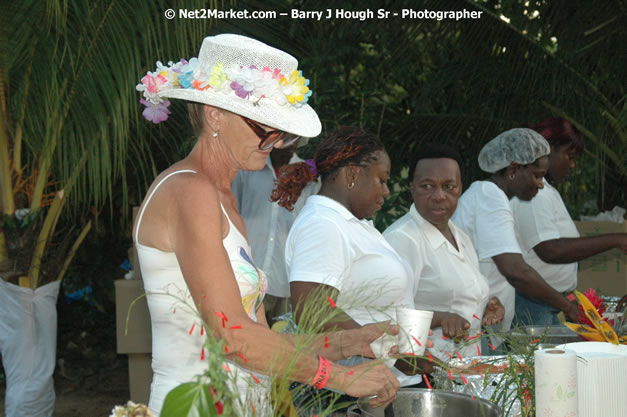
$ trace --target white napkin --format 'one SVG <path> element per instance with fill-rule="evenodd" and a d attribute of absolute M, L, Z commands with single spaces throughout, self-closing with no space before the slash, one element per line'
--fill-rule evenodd
<path fill-rule="evenodd" d="M 377 359 L 381 359 L 390 369 L 393 366 L 397 359 L 389 355 L 389 351 L 393 346 L 397 346 L 399 344 L 399 340 L 397 335 L 392 335 L 385 333 L 384 334 L 369 344 Z"/>

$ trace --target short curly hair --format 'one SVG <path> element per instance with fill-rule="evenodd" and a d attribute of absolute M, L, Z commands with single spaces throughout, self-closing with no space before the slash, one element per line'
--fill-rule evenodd
<path fill-rule="evenodd" d="M 459 167 L 461 174 L 463 168 L 462 159 L 460 154 L 457 150 L 446 144 L 427 143 L 420 146 L 413 155 L 409 168 L 408 177 L 408 182 L 411 183 L 414 179 L 416 168 L 419 161 L 423 159 L 432 159 L 447 158 L 455 160 Z"/>

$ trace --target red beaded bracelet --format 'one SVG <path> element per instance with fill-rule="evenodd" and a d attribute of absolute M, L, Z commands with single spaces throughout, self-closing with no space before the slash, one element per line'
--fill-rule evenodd
<path fill-rule="evenodd" d="M 326 358 L 319 355 L 319 367 L 315 376 L 314 377 L 311 385 L 317 389 L 321 389 L 325 387 L 329 379 L 330 373 L 330 361 Z"/>

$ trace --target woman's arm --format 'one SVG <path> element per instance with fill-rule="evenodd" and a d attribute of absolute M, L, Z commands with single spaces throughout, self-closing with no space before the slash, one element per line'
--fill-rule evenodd
<path fill-rule="evenodd" d="M 396 325 L 392 325 L 388 322 L 368 324 L 358 329 L 344 329 L 313 335 L 305 335 L 283 334 L 291 343 L 297 346 L 307 346 L 308 352 L 312 354 L 316 354 L 324 356 L 331 360 L 336 361 L 358 355 L 371 358 L 376 358 L 369 344 L 377 339 L 385 333 L 395 335 L 399 333 L 400 328 Z M 397 348 L 392 354 L 398 354 Z"/>
<path fill-rule="evenodd" d="M 307 353 L 321 355 L 333 361 L 344 359 L 362 352 L 364 345 L 368 347 L 370 342 L 380 336 L 383 332 L 384 327 L 380 326 L 374 331 L 379 334 L 372 334 L 372 339 L 367 340 L 367 336 L 364 332 L 358 331 L 353 331 L 349 333 L 343 330 L 330 332 L 322 334 L 303 335 L 291 334 L 280 334 L 295 346 L 306 347 Z M 256 314 L 258 323 L 267 325 L 264 306 L 262 303 Z M 389 332 L 395 331 L 393 326 L 388 325 L 385 329 Z M 357 346 L 361 347 L 362 350 L 358 350 Z M 358 353 L 354 353 L 357 349 Z"/>
<path fill-rule="evenodd" d="M 578 312 L 576 304 L 572 303 L 568 300 L 560 293 L 547 284 L 545 280 L 530 266 L 525 262 L 520 254 L 514 253 L 504 253 L 492 257 L 497 266 L 498 270 L 505 276 L 507 280 L 516 290 L 521 292 L 527 296 L 541 301 L 546 304 L 550 305 L 566 314 L 570 320 L 577 322 Z"/>
<path fill-rule="evenodd" d="M 233 274 L 231 264 L 222 242 L 223 236 L 229 229 L 220 207 L 218 191 L 201 175 L 186 177 L 185 182 L 174 180 L 168 190 L 171 194 L 167 211 L 167 225 L 168 235 L 192 297 L 208 326 L 216 338 L 224 340 L 229 352 L 228 357 L 249 369 L 264 373 L 282 376 L 301 382 L 310 383 L 318 370 L 319 362 L 317 357 L 300 350 L 295 349 L 295 345 L 273 332 L 266 326 L 250 319 L 243 308 L 238 285 Z M 348 368 L 332 363 L 328 387 L 342 391 L 354 396 L 381 395 L 376 404 L 382 405 L 391 401 L 398 387 L 398 382 L 388 370 L 377 363 L 361 372 L 358 383 L 354 383 L 360 371 L 349 375 Z M 226 318 L 224 327 L 222 317 Z"/>
<path fill-rule="evenodd" d="M 358 329 L 362 327 L 334 304 L 339 292 L 336 288 L 327 285 L 313 282 L 295 281 L 290 282 L 290 288 L 292 308 L 294 312 L 294 318 L 297 324 L 306 328 L 310 326 L 315 326 L 319 323 L 311 323 L 307 321 L 313 314 L 307 314 L 303 315 L 303 311 L 310 312 L 315 312 L 316 318 L 319 318 L 319 322 L 325 322 L 322 326 L 322 330 L 345 329 Z"/>
<path fill-rule="evenodd" d="M 536 245 L 533 249 L 540 258 L 545 262 L 553 264 L 562 264 L 576 262 L 614 248 L 621 249 L 623 253 L 627 253 L 627 233 L 614 233 L 604 235 L 588 237 L 572 238 L 562 238 L 543 241 Z"/>

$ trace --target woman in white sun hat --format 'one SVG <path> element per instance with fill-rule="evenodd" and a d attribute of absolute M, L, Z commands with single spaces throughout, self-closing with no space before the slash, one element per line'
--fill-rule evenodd
<path fill-rule="evenodd" d="M 203 344 L 206 337 L 201 317 L 215 337 L 224 340 L 228 368 L 236 383 L 229 385 L 237 394 L 235 412 L 242 415 L 271 415 L 268 374 L 345 392 L 355 397 L 374 396 L 372 406 L 384 406 L 393 400 L 399 387 L 398 382 L 383 363 L 365 364 L 350 368 L 329 362 L 357 354 L 373 355 L 368 344 L 382 334 L 382 326 L 373 325 L 357 330 L 346 330 L 321 336 L 307 352 L 297 351 L 294 339 L 271 331 L 266 323 L 262 301 L 267 286 L 265 274 L 252 263 L 244 222 L 237 209 L 237 202 L 231 191 L 231 183 L 238 170 L 261 170 L 272 148 L 286 146 L 302 137 L 315 137 L 321 132 L 321 125 L 316 112 L 306 103 L 311 94 L 307 81 L 297 69 L 297 60 L 288 54 L 253 39 L 237 35 L 225 34 L 204 38 L 199 57 L 165 66 L 157 61 L 157 70 L 146 75 L 136 89 L 143 92 L 144 116 L 155 123 L 165 120 L 169 115 L 167 98 L 187 99 L 190 118 L 199 138 L 189 155 L 162 172 L 152 184 L 142 205 L 133 230 L 152 323 L 152 367 L 154 372 L 149 407 L 159 415 L 165 397 L 170 390 L 202 373 L 208 366 Z M 288 371 L 284 368 L 297 356 L 299 362 Z"/>

